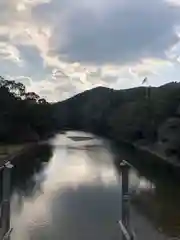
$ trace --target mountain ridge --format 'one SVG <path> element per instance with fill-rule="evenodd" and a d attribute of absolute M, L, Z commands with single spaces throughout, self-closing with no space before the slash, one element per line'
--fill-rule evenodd
<path fill-rule="evenodd" d="M 168 123 L 169 119 L 180 119 L 180 83 L 173 82 L 157 87 L 139 87 L 128 89 L 119 90 L 103 87 L 98 87 L 85 91 L 70 98 L 62 102 L 54 103 L 54 118 L 57 125 L 57 129 L 63 129 L 80 130 L 90 132 L 118 141 L 125 141 L 131 143 L 155 146 L 156 150 L 166 155 L 169 150 L 167 142 L 165 143 L 163 139 L 168 137 L 169 146 L 173 147 L 171 142 L 176 140 L 175 149 L 171 149 L 179 156 L 179 150 L 180 144 L 176 144 L 180 140 L 176 135 L 180 136 L 180 126 L 175 127 L 177 131 L 173 133 L 169 134 L 169 127 Z M 162 134 L 162 128 L 168 129 L 164 130 L 164 134 Z M 175 120 L 176 126 L 178 121 Z M 167 134 L 169 136 L 163 136 Z"/>

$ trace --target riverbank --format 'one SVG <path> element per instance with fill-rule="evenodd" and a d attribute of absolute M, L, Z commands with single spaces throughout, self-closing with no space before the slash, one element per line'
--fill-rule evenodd
<path fill-rule="evenodd" d="M 25 146 L 21 144 L 21 145 L 19 144 L 17 145 L 0 145 L 0 166 L 4 164 L 6 163 L 4 162 L 8 161 L 6 160 L 12 158 L 12 156 L 16 155 L 20 152 L 25 148 Z"/>
<path fill-rule="evenodd" d="M 156 150 L 154 146 L 143 145 L 135 143 L 132 143 L 132 146 L 141 151 L 146 152 L 153 155 L 154 156 L 158 158 L 162 161 L 166 163 L 174 166 L 175 167 L 180 168 L 180 163 L 177 158 L 169 157 L 167 157 L 159 152 L 160 151 Z"/>
<path fill-rule="evenodd" d="M 2 167 L 5 163 L 9 161 L 13 162 L 20 157 L 32 149 L 38 143 L 25 143 L 27 144 L 10 145 L 0 145 L 0 167 Z"/>
<path fill-rule="evenodd" d="M 161 173 L 166 173 L 170 174 L 174 177 L 179 179 L 180 173 L 180 162 L 177 158 L 167 157 L 162 154 L 158 149 L 157 145 L 153 144 L 138 142 L 132 142 L 121 140 L 114 140 L 111 138 L 112 143 L 112 147 L 114 142 L 115 143 L 115 147 L 114 152 L 118 151 L 118 146 L 123 144 L 125 148 L 129 149 L 130 153 L 130 155 L 125 154 L 123 159 L 130 162 L 135 167 L 137 163 L 132 161 L 131 160 L 133 154 L 139 154 L 140 158 L 137 159 L 138 163 L 144 166 L 154 169 L 155 169 Z"/>

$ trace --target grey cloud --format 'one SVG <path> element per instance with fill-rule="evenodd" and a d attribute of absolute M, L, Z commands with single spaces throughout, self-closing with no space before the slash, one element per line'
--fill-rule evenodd
<path fill-rule="evenodd" d="M 68 81 L 63 83 L 58 83 L 58 84 L 55 89 L 56 94 L 62 97 L 62 99 L 64 94 L 66 95 L 68 92 L 68 96 L 71 96 L 77 93 L 77 88 L 75 83 L 73 86 L 73 84 Z"/>
<path fill-rule="evenodd" d="M 12 45 L 20 54 L 20 60 L 21 62 L 18 66 L 18 63 L 14 61 L 13 62 L 13 58 L 8 58 L 10 55 L 9 51 L 3 51 L 0 52 L 1 74 L 7 75 L 10 74 L 16 76 L 21 76 L 21 75 L 38 77 L 38 75 L 42 75 L 46 75 L 50 72 L 50 68 L 45 68 L 43 64 L 43 59 L 40 54 L 39 50 L 35 46 L 31 45 L 27 46 L 29 45 L 13 44 L 15 45 Z M 11 42 L 7 40 L 4 48 L 6 49 L 5 47 L 11 46 L 11 43 Z M 5 38 L 7 37 L 5 36 L 0 36 Z M 3 46 L 2 49 L 3 50 Z"/>
<path fill-rule="evenodd" d="M 18 82 L 20 82 L 24 84 L 26 84 L 24 85 L 29 87 L 30 85 L 31 87 L 32 79 L 26 76 L 19 76 L 5 75 L 7 76 L 4 75 L 5 78 L 9 80 L 14 80 Z"/>
<path fill-rule="evenodd" d="M 107 76 L 103 76 L 101 79 L 105 82 L 108 83 L 112 83 L 117 82 L 117 81 L 119 77 L 117 76 L 105 75 Z"/>
<path fill-rule="evenodd" d="M 43 95 L 48 95 L 52 94 L 52 91 L 50 90 L 46 90 L 42 89 L 44 90 L 40 90 L 40 94 Z"/>
<path fill-rule="evenodd" d="M 8 42 L 9 41 L 9 37 L 6 35 L 0 35 L 0 42 Z"/>
<path fill-rule="evenodd" d="M 39 75 L 41 79 L 43 77 L 41 76 L 45 76 L 49 75 L 50 71 L 50 68 L 45 68 L 43 64 L 43 60 L 44 61 L 40 54 L 39 50 L 35 47 L 37 46 L 29 45 L 30 46 L 24 45 L 17 45 L 17 47 L 20 53 L 21 53 L 21 57 L 23 61 L 25 66 L 23 67 L 22 72 L 24 75 L 33 76 L 37 78 L 38 78 Z"/>
<path fill-rule="evenodd" d="M 54 100 L 60 101 L 65 99 L 71 97 L 79 92 L 77 87 L 76 86 L 76 82 L 74 82 L 74 85 L 70 82 L 68 80 L 64 81 L 61 78 L 57 80 L 59 81 L 54 82 L 56 81 L 53 82 L 54 86 L 54 89 L 50 89 L 44 88 L 46 89 L 40 89 L 39 94 L 41 95 L 39 96 L 45 97 L 46 95 L 51 102 L 52 98 Z"/>
<path fill-rule="evenodd" d="M 10 76 L 18 76 L 22 74 L 22 71 L 20 67 L 18 66 L 17 65 L 17 64 L 11 61 L 5 59 L 5 60 L 0 58 L 0 73 L 2 76 L 6 76 L 10 74 L 12 75 Z"/>
<path fill-rule="evenodd" d="M 18 13 L 16 9 L 16 5 L 18 2 L 18 0 L 0 0 L 0 24 L 4 24 L 10 22 L 12 22 L 12 19 L 15 20 L 15 18 L 19 18 Z"/>
<path fill-rule="evenodd" d="M 39 50 L 34 46 L 20 45 L 17 46 L 17 47 L 21 53 L 22 58 L 26 60 L 24 61 L 27 61 L 32 64 L 36 63 L 35 67 L 39 68 L 43 68 L 43 59 L 41 58 Z"/>
<path fill-rule="evenodd" d="M 124 63 L 136 61 L 145 57 L 160 57 L 165 58 L 165 51 L 171 46 L 176 43 L 178 39 L 174 31 L 174 27 L 179 24 L 180 17 L 180 8 L 171 6 L 166 2 L 162 0 L 139 0 L 135 1 L 129 0 L 124 1 L 122 0 L 108 0 L 109 5 L 104 8 L 103 1 L 100 10 L 98 4 L 98 14 L 96 11 L 96 4 L 93 0 L 94 8 L 85 8 L 84 0 L 76 1 L 76 6 L 72 0 L 62 1 L 63 2 L 57 0 L 39 7 L 38 9 L 34 9 L 34 14 L 37 18 L 38 15 L 46 20 L 56 23 L 55 30 L 52 41 L 56 45 L 52 47 L 54 54 L 58 53 L 61 60 L 72 62 L 77 61 L 85 63 L 101 64 L 106 63 Z M 64 20 L 60 14 L 64 12 L 66 16 Z M 62 33 L 65 37 L 63 36 L 64 41 L 62 41 Z M 58 23 L 58 19 L 63 22 Z"/>

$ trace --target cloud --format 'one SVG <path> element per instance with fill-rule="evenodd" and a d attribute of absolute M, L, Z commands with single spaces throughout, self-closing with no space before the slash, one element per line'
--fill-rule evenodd
<path fill-rule="evenodd" d="M 180 4 L 179 0 L 167 0 L 167 2 L 175 6 L 180 6 Z"/>
<path fill-rule="evenodd" d="M 17 48 L 9 44 L 9 45 L 5 42 L 0 42 L 0 58 L 2 59 L 9 60 L 15 62 L 19 65 L 23 64 L 22 63 L 20 55 L 20 53 Z"/>
<path fill-rule="evenodd" d="M 41 72 L 45 71 L 43 64 L 43 60 L 40 54 L 39 53 L 38 48 L 37 50 L 36 46 L 28 46 L 18 45 L 18 48 L 21 53 L 21 55 L 24 60 L 26 71 L 26 73 L 33 74 L 38 74 L 38 72 L 39 72 L 43 73 Z"/>
<path fill-rule="evenodd" d="M 107 0 L 105 4 L 101 0 L 90 2 L 86 0 L 80 0 L 75 3 L 72 0 L 62 1 L 53 0 L 48 4 L 39 5 L 34 11 L 34 17 L 41 16 L 43 21 L 49 21 L 54 23 L 54 32 L 51 39 L 52 47 L 50 54 L 59 52 L 59 59 L 71 62 L 77 61 L 83 63 L 91 63 L 95 64 L 114 63 L 116 64 L 136 61 L 148 57 L 166 58 L 165 51 L 178 41 L 174 28 L 180 23 L 180 8 L 169 2 L 161 0 L 139 0 L 135 1 L 127 0 Z"/>
<path fill-rule="evenodd" d="M 24 84 L 28 87 L 30 87 L 32 84 L 32 79 L 29 77 L 24 76 L 20 76 L 14 77 L 16 76 L 11 76 L 7 75 L 6 78 L 6 79 L 11 80 L 16 80 L 14 81 L 20 82 Z"/>
<path fill-rule="evenodd" d="M 180 7 L 178 0 L 139 0 L 135 1 L 127 0 L 91 0 L 79 0 L 75 1 L 71 0 L 0 0 L 0 73 L 1 75 L 19 80 L 28 86 L 28 89 L 34 91 L 51 101 L 62 100 L 75 94 L 99 85 L 116 88 L 126 88 L 140 85 L 142 77 L 148 76 L 152 81 L 156 85 L 163 83 L 163 76 L 166 78 L 164 82 L 174 79 L 178 79 L 178 73 L 177 69 L 180 61 L 179 54 L 180 44 L 174 45 L 179 38 L 180 28 L 178 29 L 180 17 Z M 165 77 L 162 72 L 166 72 Z"/>

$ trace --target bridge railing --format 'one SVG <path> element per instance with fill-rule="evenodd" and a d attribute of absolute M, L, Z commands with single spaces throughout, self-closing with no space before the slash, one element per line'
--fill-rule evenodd
<path fill-rule="evenodd" d="M 1 180 L 0 185 L 1 183 L 0 190 L 0 240 L 10 240 L 10 236 L 12 229 L 10 225 L 10 197 L 11 179 L 11 170 L 13 166 L 10 162 L 6 162 L 5 164 L 0 167 L 0 178 Z"/>
<path fill-rule="evenodd" d="M 119 224 L 121 231 L 122 236 L 122 240 L 135 240 L 135 235 L 132 228 L 130 218 L 130 203 L 129 178 L 129 170 L 133 168 L 133 166 L 128 163 L 128 162 L 124 160 L 120 163 L 121 173 L 121 182 L 122 184 L 121 189 L 122 189 L 121 196 L 121 218 L 119 222 Z"/>

